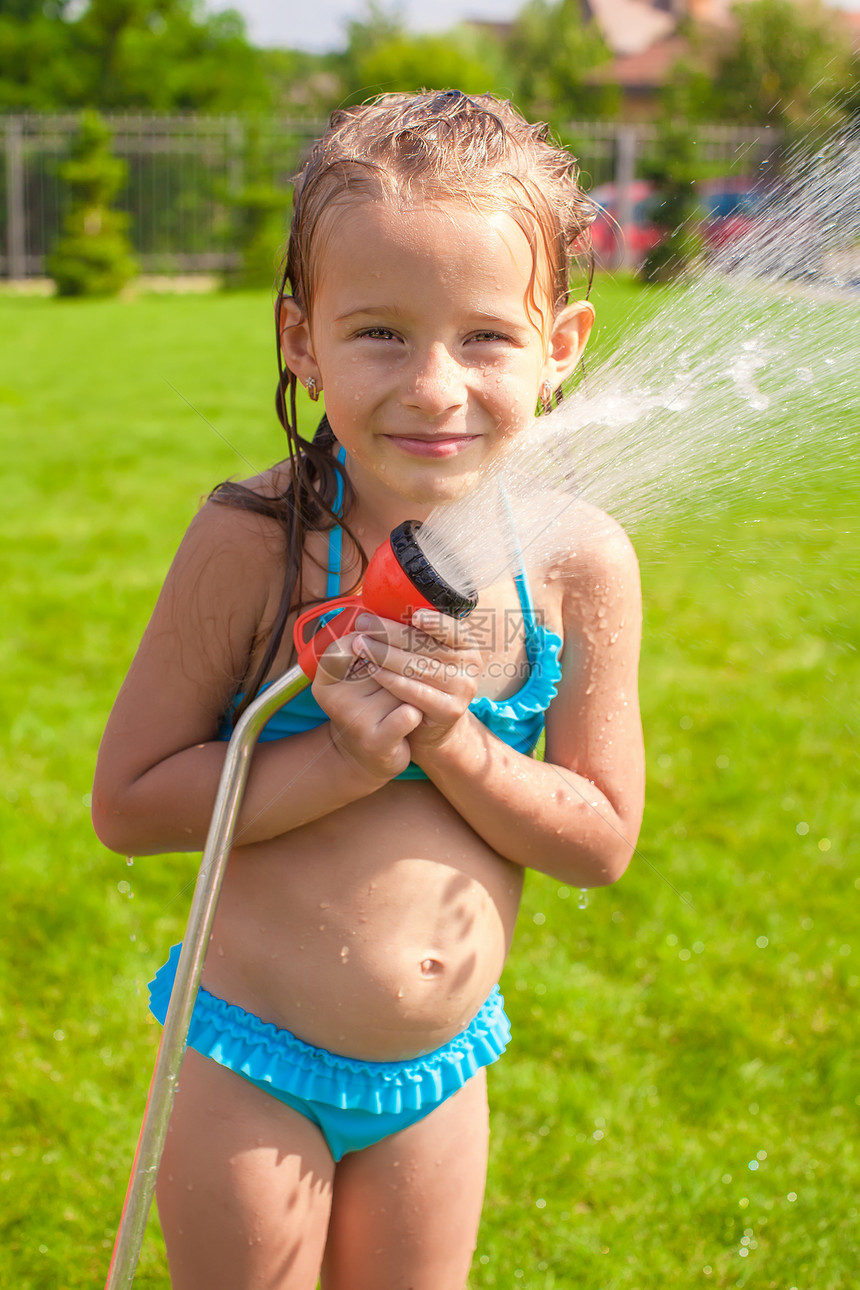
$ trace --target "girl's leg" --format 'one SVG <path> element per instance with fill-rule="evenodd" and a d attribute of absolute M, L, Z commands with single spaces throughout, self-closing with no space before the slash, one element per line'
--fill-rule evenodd
<path fill-rule="evenodd" d="M 346 1154 L 336 1168 L 329 1234 L 321 1283 L 324 1290 L 464 1290 L 475 1246 L 485 1184 L 489 1130 L 485 1071 L 481 1071 L 429 1116 L 414 1125 L 362 1151 Z"/>
<path fill-rule="evenodd" d="M 192 1050 L 186 1051 L 157 1186 L 158 1209 L 166 1241 L 172 1290 L 316 1290 L 329 1217 L 334 1164 L 322 1135 L 310 1121 L 233 1073 Z"/>

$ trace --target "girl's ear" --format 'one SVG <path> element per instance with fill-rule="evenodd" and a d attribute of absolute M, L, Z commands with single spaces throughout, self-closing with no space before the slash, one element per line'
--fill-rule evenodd
<path fill-rule="evenodd" d="M 281 349 L 286 366 L 305 385 L 309 379 L 315 380 L 317 392 L 322 389 L 320 375 L 314 356 L 309 324 L 307 317 L 295 298 L 284 296 L 279 303 L 278 327 Z"/>
<path fill-rule="evenodd" d="M 565 307 L 553 322 L 547 357 L 544 367 L 543 375 L 554 391 L 573 373 L 583 353 L 594 321 L 595 313 L 593 306 L 587 301 L 578 301 Z"/>

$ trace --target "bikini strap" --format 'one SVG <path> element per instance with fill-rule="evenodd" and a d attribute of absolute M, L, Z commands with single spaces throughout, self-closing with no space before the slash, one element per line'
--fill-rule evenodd
<path fill-rule="evenodd" d="M 326 588 L 326 599 L 337 598 L 340 591 L 342 548 L 342 527 L 336 524 L 330 531 L 328 553 L 328 566 Z M 346 455 L 345 449 L 341 446 L 336 456 L 336 460 L 341 468 L 336 471 L 336 494 L 333 510 L 339 517 L 342 513 L 344 490 L 342 469 L 345 465 Z"/>
<path fill-rule="evenodd" d="M 517 550 L 519 570 L 514 576 L 514 581 L 524 622 L 525 643 L 527 655 L 531 659 L 537 633 L 536 612 L 526 573 L 526 569 L 512 510 L 506 489 L 501 485 L 501 494 L 504 513 L 508 523 L 509 531 Z"/>

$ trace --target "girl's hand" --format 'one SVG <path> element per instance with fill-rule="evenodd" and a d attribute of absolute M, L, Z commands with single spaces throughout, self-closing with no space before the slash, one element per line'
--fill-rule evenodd
<path fill-rule="evenodd" d="M 330 720 L 329 730 L 333 746 L 350 765 L 374 779 L 386 782 L 404 770 L 412 758 L 407 737 L 423 720 L 423 712 L 391 694 L 378 681 L 380 666 L 361 655 L 356 646 L 357 635 L 353 632 L 332 643 L 322 656 L 312 688 L 313 695 Z"/>
<path fill-rule="evenodd" d="M 413 759 L 424 749 L 438 747 L 448 739 L 474 699 L 482 669 L 482 658 L 467 624 L 433 610 L 419 610 L 413 616 L 411 625 L 396 623 L 369 614 L 360 616 L 356 624 L 360 629 L 352 639 L 354 655 L 376 669 L 372 678 L 393 699 L 421 713 L 421 720 L 410 731 L 408 741 Z"/>

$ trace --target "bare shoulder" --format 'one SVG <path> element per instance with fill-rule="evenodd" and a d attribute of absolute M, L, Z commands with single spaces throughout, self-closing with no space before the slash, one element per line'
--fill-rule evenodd
<path fill-rule="evenodd" d="M 217 492 L 204 503 L 189 525 L 170 569 L 137 658 L 157 660 L 158 667 L 177 668 L 185 677 L 195 677 L 216 691 L 236 683 L 245 675 L 250 655 L 283 585 L 286 558 L 283 527 L 274 517 L 245 508 Z"/>
<path fill-rule="evenodd" d="M 113 774 L 132 778 L 175 752 L 215 738 L 223 714 L 247 674 L 250 661 L 283 584 L 285 556 L 283 530 L 275 519 L 210 498 L 195 515 L 180 545 L 109 720 L 103 743 Z"/>
<path fill-rule="evenodd" d="M 639 604 L 639 564 L 632 542 L 620 524 L 599 508 L 581 502 L 568 522 L 563 554 L 557 558 L 554 573 L 563 579 L 567 601 L 581 602 L 598 599 L 602 601 L 632 598 Z"/>
<path fill-rule="evenodd" d="M 282 526 L 274 516 L 253 508 L 255 497 L 265 504 L 283 492 L 289 477 L 288 472 L 280 466 L 237 484 L 233 493 L 223 487 L 214 491 L 204 503 L 190 524 L 176 559 L 180 569 L 188 565 L 195 566 L 199 577 L 210 573 L 220 580 L 234 567 L 244 581 L 246 592 L 260 591 L 267 578 L 282 573 L 284 540 Z"/>
<path fill-rule="evenodd" d="M 203 504 L 192 520 L 180 548 L 180 553 L 186 552 L 202 563 L 234 558 L 253 563 L 265 563 L 267 553 L 276 551 L 283 543 L 283 529 L 275 518 L 243 504 L 225 492 L 215 491 Z"/>
<path fill-rule="evenodd" d="M 289 485 L 291 477 L 291 463 L 289 459 L 285 459 L 250 477 L 236 481 L 227 481 L 232 485 L 261 499 L 270 500 L 283 496 Z"/>

